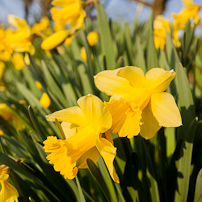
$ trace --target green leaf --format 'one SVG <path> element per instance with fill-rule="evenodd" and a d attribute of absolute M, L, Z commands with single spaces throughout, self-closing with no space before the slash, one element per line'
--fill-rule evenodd
<path fill-rule="evenodd" d="M 150 184 L 149 189 L 150 187 L 151 200 L 156 202 L 160 202 L 160 198 L 159 193 L 157 181 L 157 175 L 156 173 L 154 161 L 151 158 L 149 148 L 149 142 L 144 141 L 143 144 L 144 142 L 144 147 L 146 155 L 147 167 L 150 168 L 146 170 L 147 175 L 150 182 Z"/>
<path fill-rule="evenodd" d="M 96 6 L 98 22 L 98 26 L 100 34 L 101 45 L 102 53 L 105 55 L 106 59 L 106 68 L 109 69 L 115 69 L 116 65 L 115 53 L 114 53 L 112 36 L 111 36 L 109 24 L 106 14 L 102 5 L 98 2 L 96 2 L 95 6 Z"/>
<path fill-rule="evenodd" d="M 79 196 L 80 200 L 78 201 L 82 202 L 86 202 L 85 198 L 82 191 L 81 186 L 79 182 L 79 180 L 77 176 L 76 177 L 76 182 L 78 189 Z"/>
<path fill-rule="evenodd" d="M 176 78 L 174 79 L 178 101 L 178 106 L 180 109 L 181 114 L 182 118 L 182 122 L 183 126 L 179 128 L 178 129 L 178 135 L 179 137 L 184 136 L 184 133 L 186 133 L 189 126 L 192 121 L 195 117 L 195 112 L 193 99 L 188 79 L 185 71 L 181 64 L 175 48 L 172 42 L 171 36 L 168 32 L 167 34 L 166 45 L 167 58 L 168 56 L 168 61 L 171 67 L 175 68 L 176 76 Z"/>
<path fill-rule="evenodd" d="M 66 180 L 66 183 L 63 177 L 57 172 L 54 171 L 52 165 L 48 164 L 48 162 L 46 158 L 46 154 L 43 148 L 43 146 L 39 138 L 35 133 L 31 132 L 30 134 L 33 141 L 37 149 L 40 158 L 38 161 L 39 165 L 41 166 L 42 172 L 45 177 L 44 179 L 43 177 L 43 181 L 46 181 L 48 187 L 49 186 L 50 186 L 49 189 L 55 192 L 57 192 L 58 198 L 59 196 L 64 199 L 66 199 L 64 198 L 71 200 L 71 198 L 78 198 L 77 193 L 78 195 L 78 191 L 75 186 L 74 182 L 70 180 Z M 68 195 L 66 195 L 66 190 L 68 190 Z"/>
<path fill-rule="evenodd" d="M 72 72 L 67 68 L 67 64 L 66 63 L 63 59 L 62 56 L 57 53 L 52 52 L 52 56 L 55 61 L 57 65 L 54 65 L 57 70 L 57 78 L 59 79 L 59 83 L 61 86 L 65 96 L 66 100 L 68 100 L 71 104 L 75 105 L 77 100 L 76 92 L 74 88 L 74 85 L 76 88 L 76 82 L 73 77 Z M 52 61 L 51 62 L 54 64 Z"/>
<path fill-rule="evenodd" d="M 202 202 L 202 169 L 201 169 L 198 174 L 196 181 L 195 191 L 194 202 Z"/>
<path fill-rule="evenodd" d="M 94 86 L 92 84 L 93 80 L 93 76 L 91 79 L 90 75 L 94 74 L 91 72 L 89 75 L 88 73 L 86 65 L 83 61 L 80 54 L 80 49 L 75 38 L 74 40 L 73 38 L 72 43 L 72 47 L 71 45 L 72 51 L 74 58 L 75 67 L 78 72 L 79 77 L 81 81 L 81 83 L 80 85 L 83 90 L 83 95 L 89 94 L 89 93 L 93 94 L 93 92 Z"/>
<path fill-rule="evenodd" d="M 40 103 L 39 99 L 37 99 L 37 97 L 27 88 L 22 84 L 21 83 L 17 83 L 16 85 L 18 90 L 19 90 L 19 91 L 24 97 L 28 102 L 34 109 L 39 111 L 40 113 L 41 114 L 45 116 L 49 113 L 51 112 L 49 110 L 44 108 Z"/>
<path fill-rule="evenodd" d="M 60 101 L 63 106 L 63 107 L 67 107 L 73 105 L 70 103 L 68 103 L 68 100 L 66 100 L 61 90 L 53 78 L 48 69 L 45 62 L 43 60 L 42 63 L 42 67 L 45 77 L 46 82 L 50 90 L 51 90 L 55 97 L 57 97 L 59 101 Z"/>
<path fill-rule="evenodd" d="M 158 60 L 157 53 L 154 42 L 153 33 L 153 29 L 152 24 L 153 20 L 153 16 L 151 16 L 149 20 L 148 27 L 148 33 L 147 46 L 147 50 L 146 48 L 147 52 L 146 51 L 147 55 L 147 70 L 151 69 L 152 68 L 158 67 Z"/>
<path fill-rule="evenodd" d="M 182 52 L 182 60 L 184 65 L 186 65 L 187 61 L 188 51 L 190 50 L 192 43 L 193 45 L 193 41 L 194 35 L 195 27 L 193 27 L 193 23 L 192 25 L 189 19 L 185 26 L 185 30 L 182 38 L 181 48 Z"/>
<path fill-rule="evenodd" d="M 91 159 L 87 159 L 87 163 L 90 170 L 93 175 L 97 181 L 99 185 L 107 200 L 109 202 L 111 201 L 111 197 L 108 189 L 107 188 L 106 184 L 100 171 L 95 164 Z"/>
<path fill-rule="evenodd" d="M 104 180 L 105 180 L 106 185 L 108 190 L 109 190 L 111 198 L 111 201 L 117 201 L 117 197 L 116 193 L 115 188 L 110 175 L 104 162 L 102 158 L 100 157 L 98 160 L 98 167 L 99 167 Z"/>
<path fill-rule="evenodd" d="M 33 124 L 35 127 L 40 136 L 41 140 L 43 141 L 47 138 L 46 134 L 45 134 L 43 129 L 37 118 L 37 117 L 34 112 L 31 106 L 28 107 L 29 114 Z"/>
<path fill-rule="evenodd" d="M 124 28 L 125 44 L 125 48 L 127 55 L 129 63 L 129 65 L 133 65 L 134 63 L 134 59 L 132 51 L 133 51 L 132 46 L 132 37 L 130 32 L 130 28 L 126 22 Z"/>
<path fill-rule="evenodd" d="M 134 65 L 143 69 L 143 70 L 146 74 L 146 67 L 144 53 L 142 45 L 140 41 L 140 37 L 137 36 L 136 38 L 135 49 L 136 50 Z"/>
<path fill-rule="evenodd" d="M 118 194 L 118 198 L 119 200 L 117 201 L 122 202 L 126 202 L 122 193 L 120 185 L 121 184 L 115 183 L 115 186 Z"/>
<path fill-rule="evenodd" d="M 194 119 L 189 126 L 187 133 L 184 134 L 184 136 L 180 151 L 179 158 L 176 163 L 177 165 L 177 174 L 178 172 L 177 179 L 177 185 L 175 193 L 175 202 L 182 202 L 187 201 L 188 191 L 190 178 L 191 164 L 192 155 L 193 145 L 194 136 L 196 128 L 197 122 L 197 121 L 198 120 Z"/>
<path fill-rule="evenodd" d="M 41 183 L 41 181 L 33 174 L 25 169 L 15 161 L 9 157 L 4 154 L 0 152 L 0 163 L 7 165 L 7 166 L 15 171 L 15 172 L 25 176 L 31 180 L 33 180 L 39 183 Z"/>

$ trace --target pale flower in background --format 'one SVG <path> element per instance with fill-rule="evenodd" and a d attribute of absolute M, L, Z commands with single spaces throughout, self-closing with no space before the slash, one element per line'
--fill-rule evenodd
<path fill-rule="evenodd" d="M 56 47 L 62 43 L 65 42 L 67 46 L 68 45 L 70 41 L 66 41 L 66 39 L 70 38 L 76 31 L 83 28 L 84 26 L 84 20 L 86 16 L 85 7 L 85 2 L 80 0 L 68 0 L 70 1 L 64 0 L 52 0 L 52 5 L 54 6 L 50 11 L 52 15 L 52 19 L 54 20 L 55 26 L 55 33 L 46 38 L 43 42 L 41 46 L 43 50 L 50 50 Z"/>
<path fill-rule="evenodd" d="M 93 31 L 91 32 L 89 32 L 87 36 L 87 39 L 90 46 L 94 46 L 97 42 L 99 38 L 99 36 L 97 32 Z"/>
<path fill-rule="evenodd" d="M 84 61 L 87 61 L 87 55 L 85 47 L 82 47 L 80 50 L 80 52 L 81 56 Z"/>
<path fill-rule="evenodd" d="M 50 106 L 51 102 L 51 101 L 48 95 L 46 95 L 48 94 L 44 92 L 41 97 L 40 100 L 41 105 L 45 108 L 48 108 Z"/>
<path fill-rule="evenodd" d="M 174 14 L 172 15 L 175 21 L 174 23 L 175 23 L 179 30 L 180 29 L 184 29 L 185 27 L 185 23 L 186 25 L 187 21 L 193 19 L 194 24 L 198 25 L 200 20 L 200 17 L 198 13 L 201 7 L 199 5 L 195 4 L 194 3 L 192 0 L 182 0 L 184 4 L 184 7 L 179 14 L 172 13 Z"/>
<path fill-rule="evenodd" d="M 173 42 L 177 48 L 178 47 L 181 45 L 181 44 L 179 40 L 178 31 L 179 31 L 175 25 L 167 19 L 161 15 L 159 15 L 155 18 L 154 23 L 154 29 L 153 33 L 154 41 L 156 49 L 160 48 L 163 49 L 164 49 L 166 42 L 166 35 L 167 31 L 169 33 L 171 32 L 170 27 L 172 27 L 173 28 L 172 33 L 172 38 Z"/>

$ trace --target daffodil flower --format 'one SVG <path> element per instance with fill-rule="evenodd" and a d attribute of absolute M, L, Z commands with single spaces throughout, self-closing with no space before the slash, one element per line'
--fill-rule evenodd
<path fill-rule="evenodd" d="M 96 163 L 100 154 L 103 158 L 105 162 L 110 174 L 112 178 L 115 182 L 119 182 L 119 180 L 113 165 L 113 161 L 116 155 L 116 148 L 114 147 L 112 138 L 109 130 L 112 124 L 112 118 L 110 113 L 107 108 L 101 100 L 97 97 L 93 95 L 88 95 L 80 98 L 77 102 L 79 106 L 76 106 L 55 112 L 47 116 L 47 121 L 55 121 L 55 119 L 62 122 L 61 127 L 65 135 L 65 140 L 58 139 L 54 136 L 49 136 L 44 142 L 44 146 L 45 152 L 51 153 L 47 157 L 49 163 L 54 165 L 54 169 L 62 174 L 65 178 L 72 179 L 77 175 L 78 169 L 83 169 L 88 167 L 86 161 L 88 158 Z"/>
<path fill-rule="evenodd" d="M 12 55 L 12 59 L 11 59 L 14 65 L 15 69 L 20 70 L 25 67 L 24 58 L 23 60 L 23 55 L 20 53 L 15 53 Z"/>
<path fill-rule="evenodd" d="M 0 182 L 1 186 L 0 199 L 1 202 L 18 202 L 18 196 L 19 196 L 18 192 L 15 187 L 8 182 L 9 174 L 8 174 L 10 169 L 6 166 L 5 165 L 1 165 L 0 168 Z"/>
<path fill-rule="evenodd" d="M 23 123 L 14 113 L 5 103 L 0 103 L 0 116 L 5 120 L 10 123 L 12 123 L 16 130 L 21 130 L 25 128 L 23 127 L 25 127 Z"/>
<path fill-rule="evenodd" d="M 198 6 L 200 5 L 194 4 L 192 0 L 182 0 L 184 4 L 184 7 L 179 14 L 172 13 L 174 14 L 172 15 L 175 21 L 175 23 L 174 21 L 176 27 L 178 27 L 178 29 L 183 29 L 185 28 L 185 24 L 186 24 L 188 20 L 193 19 L 195 24 L 198 25 L 200 20 L 200 17 L 198 13 L 200 8 L 202 7 Z"/>
<path fill-rule="evenodd" d="M 41 97 L 40 99 L 40 103 L 44 108 L 48 108 L 50 106 L 51 102 L 51 101 L 47 93 L 44 92 Z"/>
<path fill-rule="evenodd" d="M 93 31 L 91 32 L 89 32 L 87 36 L 87 39 L 90 46 L 94 46 L 97 42 L 99 37 L 97 32 Z"/>
<path fill-rule="evenodd" d="M 159 15 L 155 18 L 154 23 L 154 29 L 153 34 L 155 47 L 158 49 L 159 48 L 164 49 L 166 42 L 166 33 L 169 32 L 170 34 L 170 26 L 174 27 L 173 28 L 172 33 L 172 38 L 173 42 L 177 48 L 178 47 L 181 45 L 181 44 L 178 37 L 179 33 L 178 34 L 179 29 L 171 22 L 167 19 L 161 15 Z"/>
<path fill-rule="evenodd" d="M 9 37 L 8 39 L 10 42 L 11 46 L 12 46 L 14 51 L 19 52 L 28 52 L 32 54 L 33 54 L 35 50 L 33 44 L 32 46 L 31 28 L 27 23 L 25 19 L 18 18 L 17 16 L 13 15 L 8 15 L 8 22 L 16 28 L 16 30 L 7 37 Z"/>
<path fill-rule="evenodd" d="M 84 25 L 84 20 L 86 16 L 86 13 L 84 9 L 84 2 L 80 0 L 53 0 L 52 3 L 53 7 L 50 11 L 52 15 L 52 19 L 54 20 L 55 24 L 55 30 L 56 32 L 45 39 L 41 45 L 42 49 L 46 50 L 50 50 L 60 45 L 61 43 L 66 42 L 66 39 L 71 37 L 78 29 L 82 29 Z M 68 29 L 63 30 L 66 25 L 68 26 Z"/>
<path fill-rule="evenodd" d="M 85 47 L 82 47 L 80 50 L 80 52 L 81 56 L 84 61 L 87 61 L 87 55 Z"/>
<path fill-rule="evenodd" d="M 8 32 L 8 34 L 6 34 L 6 40 L 10 45 L 13 49 L 14 51 L 19 52 L 28 52 L 32 54 L 34 53 L 35 49 L 32 43 L 37 33 L 37 36 L 44 36 L 39 33 L 47 30 L 49 23 L 49 21 L 47 17 L 42 18 L 42 20 L 38 23 L 31 27 L 28 25 L 26 20 L 18 17 L 14 15 L 8 15 L 8 22 L 15 27 L 15 30 L 12 30 L 12 32 Z"/>
<path fill-rule="evenodd" d="M 0 47 L 0 60 L 5 61 L 9 61 L 13 52 L 13 48 L 11 46 L 10 42 L 9 37 L 12 32 L 10 29 L 5 29 L 2 27 L 0 27 L 0 42 L 1 40 Z"/>
<path fill-rule="evenodd" d="M 96 86 L 100 90 L 111 96 L 110 101 L 105 103 L 112 115 L 112 121 L 113 119 L 112 127 L 113 133 L 118 133 L 120 137 L 126 137 L 131 138 L 139 134 L 146 139 L 151 139 L 162 126 L 167 127 L 176 127 L 182 124 L 180 113 L 172 95 L 166 92 L 164 92 L 175 76 L 174 70 L 166 71 L 160 68 L 154 68 L 148 71 L 145 76 L 142 69 L 134 66 L 128 66 L 114 70 L 108 70 L 98 73 L 94 78 Z"/>
<path fill-rule="evenodd" d="M 53 7 L 54 6 L 50 11 L 52 15 L 52 18 L 55 22 L 55 26 L 56 32 L 60 30 L 62 30 L 66 23 L 70 23 L 70 30 L 71 28 L 73 33 L 77 28 L 82 28 L 85 16 L 86 16 L 86 13 L 83 7 L 84 3 L 83 1 L 79 0 L 53 0 L 52 3 Z"/>
<path fill-rule="evenodd" d="M 0 61 L 0 80 L 2 78 L 4 70 L 6 66 L 4 65 L 6 64 Z"/>

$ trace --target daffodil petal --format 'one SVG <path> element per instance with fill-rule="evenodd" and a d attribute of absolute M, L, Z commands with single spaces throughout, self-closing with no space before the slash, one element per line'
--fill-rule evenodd
<path fill-rule="evenodd" d="M 97 162 L 99 157 L 99 153 L 96 147 L 94 147 L 92 148 L 85 153 L 78 159 L 77 164 L 78 169 L 83 169 L 88 168 L 87 161 L 88 158 L 92 160 L 96 165 Z"/>
<path fill-rule="evenodd" d="M 24 29 L 28 27 L 28 25 L 25 19 L 20 18 L 14 15 L 9 14 L 7 19 L 9 23 L 10 24 L 14 26 L 19 29 L 22 28 L 20 29 Z"/>
<path fill-rule="evenodd" d="M 0 178 L 1 189 L 0 196 L 0 201 L 5 202 L 15 201 L 17 202 L 18 200 L 18 196 L 19 196 L 18 192 L 14 186 L 10 184 L 7 180 L 9 176 L 8 174 L 3 174 L 5 175 L 1 175 Z"/>
<path fill-rule="evenodd" d="M 69 30 L 62 30 L 57 32 L 56 32 L 44 40 L 41 45 L 41 48 L 45 50 L 50 50 L 61 44 L 68 36 L 70 32 Z"/>
<path fill-rule="evenodd" d="M 82 111 L 78 106 L 74 106 L 69 108 L 57 111 L 51 114 L 47 115 L 47 120 L 50 121 L 54 122 L 56 118 L 57 118 L 59 122 L 69 122 L 80 126 L 84 126 L 87 125 L 87 120 L 86 120 Z"/>
<path fill-rule="evenodd" d="M 61 126 L 64 132 L 65 136 L 66 140 L 67 139 L 73 135 L 77 132 L 77 125 L 67 122 L 63 122 L 62 121 Z"/>
<path fill-rule="evenodd" d="M 111 130 L 109 130 L 104 133 L 105 134 L 105 138 L 114 146 L 113 138 L 112 137 Z"/>
<path fill-rule="evenodd" d="M 149 103 L 147 107 L 142 111 L 142 118 L 141 120 L 143 123 L 142 127 L 141 125 L 140 135 L 147 140 L 153 137 L 156 133 L 161 127 L 156 119 L 153 115 L 153 112 L 152 114 L 150 103 Z"/>
<path fill-rule="evenodd" d="M 3 181 L 8 180 L 9 176 L 8 174 L 2 174 L 4 175 L 0 175 L 0 181 Z"/>
<path fill-rule="evenodd" d="M 95 143 L 97 148 L 100 153 L 100 154 L 103 158 L 107 167 L 112 178 L 115 182 L 119 183 L 119 179 L 115 169 L 113 165 L 113 162 L 116 155 L 116 149 L 107 139 L 103 138 L 99 137 L 101 138 L 97 138 Z"/>
<path fill-rule="evenodd" d="M 146 78 L 146 88 L 148 92 L 153 93 L 159 93 L 165 91 L 168 86 L 170 83 L 174 78 L 176 74 L 174 71 L 175 70 L 167 71 L 161 68 L 153 68 L 147 72 L 145 76 Z"/>
<path fill-rule="evenodd" d="M 129 80 L 130 84 L 134 87 L 139 88 L 143 88 L 145 86 L 145 82 L 144 71 L 140 68 L 133 66 L 127 66 L 123 68 L 122 68 L 118 71 L 117 75 L 126 79 Z"/>
<path fill-rule="evenodd" d="M 151 109 L 153 114 L 159 123 L 160 126 L 169 127 L 177 127 L 181 125 L 182 125 L 182 121 L 180 113 L 178 108 L 172 95 L 166 92 L 162 93 L 157 93 L 152 95 L 151 98 Z"/>
<path fill-rule="evenodd" d="M 62 6 L 67 6 L 68 2 L 70 5 L 70 3 L 74 3 L 76 1 L 74 0 L 53 0 L 51 3 L 52 5 L 57 6 L 64 7 Z"/>
<path fill-rule="evenodd" d="M 117 70 L 109 70 L 103 71 L 97 74 L 94 78 L 95 84 L 98 89 L 103 92 L 104 92 L 109 95 L 119 94 L 124 95 L 128 93 L 129 93 L 132 88 L 129 81 L 123 77 L 117 76 L 117 74 L 120 69 L 115 69 Z"/>
<path fill-rule="evenodd" d="M 88 124 L 97 131 L 101 132 L 101 133 L 106 131 L 111 127 L 112 123 L 112 118 L 110 113 L 107 108 L 101 100 L 97 97 L 89 94 L 89 95 L 81 97 L 77 102 L 79 106 L 80 106 L 83 113 L 86 118 L 87 121 L 88 119 Z"/>

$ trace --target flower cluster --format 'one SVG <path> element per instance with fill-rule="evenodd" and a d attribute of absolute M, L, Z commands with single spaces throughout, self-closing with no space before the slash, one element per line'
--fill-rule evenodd
<path fill-rule="evenodd" d="M 182 46 L 179 40 L 179 31 L 183 29 L 185 29 L 185 24 L 186 24 L 188 20 L 192 20 L 193 18 L 193 23 L 196 25 L 198 25 L 200 21 L 200 18 L 198 13 L 201 7 L 200 5 L 194 4 L 192 0 L 182 0 L 184 4 L 184 8 L 181 10 L 179 14 L 172 13 L 174 14 L 172 16 L 174 20 L 175 21 L 171 22 L 167 19 L 164 17 L 160 15 L 157 16 L 154 21 L 154 29 L 153 33 L 155 46 L 157 48 L 165 49 L 164 48 L 166 41 L 166 31 L 170 33 L 171 33 L 171 26 L 172 28 L 172 36 L 173 42 L 177 48 L 178 47 Z"/>
<path fill-rule="evenodd" d="M 54 164 L 54 169 L 69 179 L 73 178 L 77 175 L 78 169 L 87 168 L 86 160 L 90 157 L 96 164 L 99 154 L 103 157 L 112 178 L 115 182 L 119 182 L 116 172 L 113 165 L 113 161 L 116 155 L 116 149 L 113 144 L 113 139 L 110 130 L 114 133 L 118 133 L 119 137 L 125 137 L 132 138 L 140 133 L 143 138 L 148 139 L 152 138 L 161 127 L 176 127 L 182 124 L 181 116 L 174 99 L 171 94 L 164 92 L 175 76 L 174 70 L 169 71 L 159 68 L 154 68 L 148 71 L 145 76 L 142 69 L 134 66 L 128 66 L 117 69 L 102 71 L 94 77 L 97 88 L 103 92 L 111 96 L 110 101 L 104 103 L 97 97 L 93 95 L 82 96 L 77 102 L 79 106 L 72 107 L 55 112 L 47 116 L 47 121 L 53 121 L 57 120 L 63 123 L 61 125 L 63 141 L 53 136 L 49 136 L 44 142 L 44 148 L 46 152 L 50 153 L 47 157 L 51 164 Z"/>
<path fill-rule="evenodd" d="M 86 13 L 84 9 L 85 8 L 85 4 L 83 1 L 79 0 L 53 0 L 52 3 L 53 7 L 50 11 L 52 15 L 52 19 L 54 20 L 55 24 L 55 33 L 50 36 L 44 40 L 41 46 L 43 50 L 49 50 L 54 48 L 63 42 L 66 43 L 65 40 L 69 41 L 69 40 L 76 31 L 76 30 L 81 29 L 83 28 L 84 20 L 85 16 L 86 18 Z"/>

